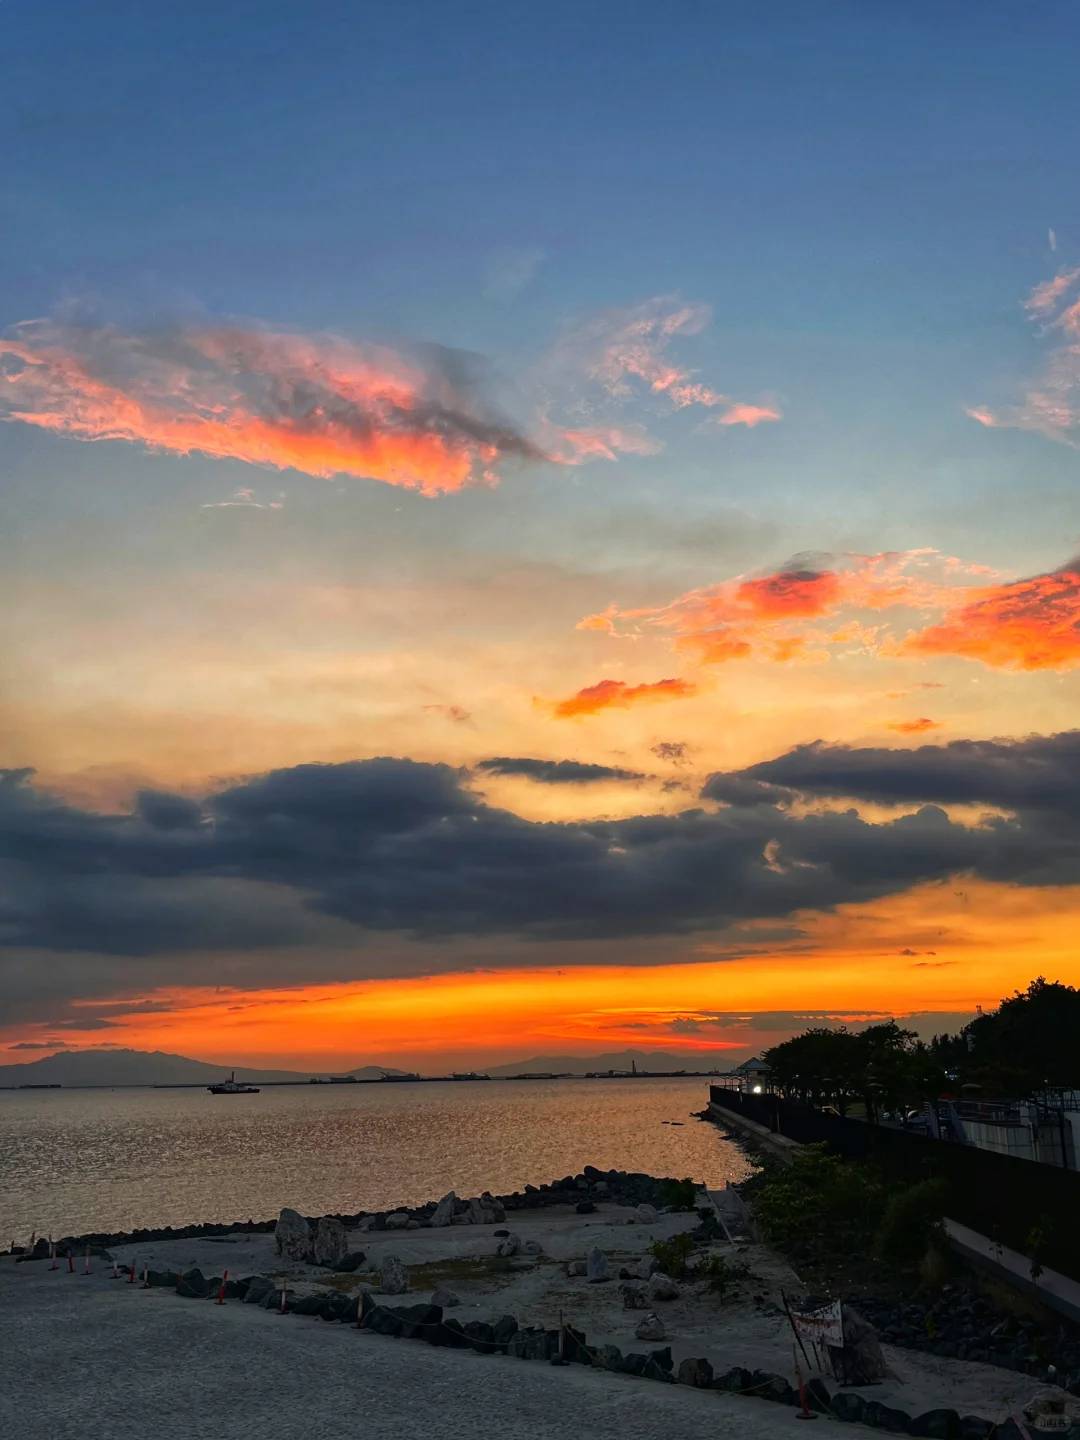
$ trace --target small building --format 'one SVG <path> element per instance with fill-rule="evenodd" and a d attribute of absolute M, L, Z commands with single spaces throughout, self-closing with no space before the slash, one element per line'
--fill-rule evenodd
<path fill-rule="evenodd" d="M 726 1089 L 739 1091 L 745 1094 L 756 1094 L 769 1093 L 771 1089 L 771 1068 L 761 1057 L 752 1057 L 731 1071 L 717 1077 L 719 1085 Z"/>

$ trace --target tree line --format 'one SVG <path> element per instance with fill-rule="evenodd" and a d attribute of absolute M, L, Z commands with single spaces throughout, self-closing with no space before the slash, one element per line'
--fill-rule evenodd
<path fill-rule="evenodd" d="M 771 1069 L 773 1086 L 786 1098 L 820 1106 L 833 1105 L 842 1116 L 854 1105 L 861 1105 L 871 1121 L 945 1094 L 966 1098 L 1023 1098 L 1043 1088 L 1080 1089 L 1080 989 L 1040 977 L 1002 1001 L 998 1009 L 978 1016 L 953 1035 L 942 1034 L 921 1042 L 916 1033 L 891 1020 L 856 1031 L 815 1027 L 765 1051 L 763 1057 Z"/>

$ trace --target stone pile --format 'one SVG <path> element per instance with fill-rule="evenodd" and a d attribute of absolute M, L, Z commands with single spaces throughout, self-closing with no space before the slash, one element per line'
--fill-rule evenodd
<path fill-rule="evenodd" d="M 1049 1379 L 1049 1366 L 1053 1364 L 1058 1382 L 1075 1395 L 1080 1395 L 1080 1330 L 1062 1321 L 1053 1331 L 1034 1320 L 994 1306 L 970 1286 L 959 1283 L 946 1285 L 934 1302 L 860 1300 L 859 1307 L 885 1343 L 938 1355 L 994 1365 L 1022 1372 L 1042 1380 Z"/>

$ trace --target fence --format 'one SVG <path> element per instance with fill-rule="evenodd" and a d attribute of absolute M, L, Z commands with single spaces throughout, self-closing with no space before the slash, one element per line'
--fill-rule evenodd
<path fill-rule="evenodd" d="M 1024 1254 L 1031 1254 L 1035 1231 L 1042 1234 L 1037 1256 L 1042 1264 L 1080 1282 L 1080 1173 L 854 1119 L 844 1119 L 767 1094 L 750 1095 L 711 1086 L 711 1101 L 800 1143 L 824 1142 L 832 1152 L 850 1159 L 872 1162 L 896 1183 L 909 1184 L 935 1176 L 947 1181 L 950 1188 L 949 1217 L 989 1238 Z"/>

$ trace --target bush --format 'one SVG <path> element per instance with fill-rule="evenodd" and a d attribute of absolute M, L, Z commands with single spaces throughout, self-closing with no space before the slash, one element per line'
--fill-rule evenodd
<path fill-rule="evenodd" d="M 898 1191 L 888 1200 L 876 1239 L 875 1250 L 880 1258 L 902 1264 L 916 1262 L 925 1254 L 929 1245 L 941 1232 L 941 1224 L 949 1194 L 948 1183 L 939 1179 L 927 1179 Z"/>
<path fill-rule="evenodd" d="M 691 1210 L 695 1208 L 697 1196 L 697 1188 L 692 1179 L 670 1180 L 665 1182 L 663 1188 L 663 1203 L 677 1210 Z"/>
<path fill-rule="evenodd" d="M 870 1240 L 880 1222 L 886 1197 L 878 1178 L 865 1167 L 829 1154 L 824 1144 L 803 1146 L 787 1168 L 774 1170 L 759 1187 L 752 1210 L 767 1239 L 783 1248 L 818 1241 L 839 1245 Z"/>
<path fill-rule="evenodd" d="M 718 1293 L 722 1302 L 727 1288 L 736 1281 L 747 1278 L 750 1274 L 749 1266 L 741 1262 L 731 1262 L 723 1255 L 711 1255 L 704 1258 L 697 1267 L 697 1277 L 709 1280 L 710 1289 Z"/>
<path fill-rule="evenodd" d="M 686 1268 L 686 1262 L 693 1248 L 693 1241 L 689 1233 L 681 1233 L 666 1241 L 662 1240 L 654 1242 L 650 1248 L 652 1254 L 660 1264 L 665 1274 L 677 1279 L 684 1275 Z"/>

